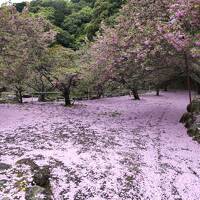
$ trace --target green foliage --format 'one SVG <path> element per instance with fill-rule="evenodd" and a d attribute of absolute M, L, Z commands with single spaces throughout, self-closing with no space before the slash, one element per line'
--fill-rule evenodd
<path fill-rule="evenodd" d="M 49 20 L 53 23 L 56 23 L 55 14 L 55 9 L 51 7 L 48 7 L 44 8 L 40 8 L 40 9 L 37 13 L 37 14 L 34 15 L 36 16 L 41 16 Z"/>
<path fill-rule="evenodd" d="M 106 24 L 113 25 L 115 22 L 115 18 L 121 6 L 124 2 L 124 0 L 62 0 L 34 0 L 30 2 L 30 12 L 37 16 L 42 16 L 47 19 L 53 24 L 60 28 L 59 33 L 57 37 L 57 43 L 65 47 L 69 48 L 78 49 L 89 40 L 90 42 L 95 37 L 100 27 L 101 22 L 105 20 Z M 27 3 L 19 3 L 15 4 L 18 11 L 21 12 L 26 4 Z"/>
<path fill-rule="evenodd" d="M 18 12 L 22 12 L 22 11 L 26 5 L 26 2 L 23 2 L 15 4 L 15 6 Z"/>
<path fill-rule="evenodd" d="M 72 35 L 68 32 L 61 29 L 60 29 L 56 37 L 57 42 L 60 44 L 62 44 L 62 46 L 68 48 L 66 47 L 71 48 L 75 49 L 73 48 L 75 48 L 73 41 L 74 41 L 74 36 Z"/>

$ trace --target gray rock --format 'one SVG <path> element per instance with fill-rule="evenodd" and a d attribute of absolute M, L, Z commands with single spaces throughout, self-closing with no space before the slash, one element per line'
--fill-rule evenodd
<path fill-rule="evenodd" d="M 1 180 L 0 181 L 0 190 L 6 186 L 7 180 L 3 179 Z"/>
<path fill-rule="evenodd" d="M 32 171 L 40 169 L 39 168 L 39 166 L 30 158 L 25 158 L 23 159 L 19 160 L 15 163 L 17 164 L 22 165 L 24 165 L 22 164 L 30 166 L 31 170 Z"/>
<path fill-rule="evenodd" d="M 45 188 L 38 186 L 34 186 L 29 188 L 28 188 L 25 194 L 25 199 L 28 200 L 52 200 L 52 199 L 48 193 L 46 192 Z"/>
<path fill-rule="evenodd" d="M 50 171 L 48 166 L 44 166 L 44 167 L 39 169 L 35 171 L 33 176 L 33 180 L 35 184 L 42 187 L 49 188 L 50 186 L 50 180 L 49 182 L 50 175 Z"/>
<path fill-rule="evenodd" d="M 11 168 L 12 166 L 8 164 L 4 163 L 0 163 L 0 171 L 7 170 Z"/>

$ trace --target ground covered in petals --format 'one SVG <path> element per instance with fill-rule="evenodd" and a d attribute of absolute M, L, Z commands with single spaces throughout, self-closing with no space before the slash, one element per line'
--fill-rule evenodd
<path fill-rule="evenodd" d="M 200 199 L 200 146 L 187 135 L 186 130 L 179 122 L 180 117 L 185 111 L 188 101 L 187 94 L 183 92 L 167 92 L 158 97 L 150 94 L 143 96 L 141 101 L 134 101 L 129 97 L 118 97 L 89 101 L 78 102 L 74 107 L 66 108 L 59 104 L 38 103 L 19 105 L 0 105 L 0 199 L 7 197 L 11 200 L 24 199 L 27 188 L 31 187 L 32 182 L 31 161 L 40 166 L 49 166 L 50 174 L 50 187 L 52 199 L 57 200 L 196 200 Z M 31 163 L 21 162 L 27 160 Z"/>

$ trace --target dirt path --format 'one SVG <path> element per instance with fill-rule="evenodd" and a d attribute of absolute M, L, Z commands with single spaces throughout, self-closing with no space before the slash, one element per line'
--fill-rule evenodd
<path fill-rule="evenodd" d="M 185 93 L 164 93 L 159 98 L 152 95 L 144 96 L 141 101 L 136 102 L 127 97 L 121 97 L 82 102 L 73 108 L 65 108 L 59 105 L 43 104 L 18 106 L 14 105 L 0 105 L 0 196 L 7 196 L 11 199 L 24 199 L 24 189 L 31 180 L 30 169 L 25 166 L 17 165 L 16 162 L 24 158 L 32 158 L 39 166 L 49 165 L 51 172 L 51 186 L 55 200 L 154 200 L 200 200 L 200 145 L 193 141 L 187 136 L 185 128 L 178 122 L 187 105 L 187 97 Z M 1 170 L 1 163 L 11 165 L 7 169 Z M 19 173 L 24 175 L 19 177 Z"/>

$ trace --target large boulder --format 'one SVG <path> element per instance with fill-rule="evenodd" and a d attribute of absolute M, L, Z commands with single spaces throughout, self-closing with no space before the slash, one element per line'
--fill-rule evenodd
<path fill-rule="evenodd" d="M 49 188 L 50 186 L 50 180 L 49 182 L 50 176 L 50 171 L 48 166 L 44 166 L 43 168 L 40 168 L 34 172 L 33 179 L 34 184 L 35 184 L 42 187 Z"/>

